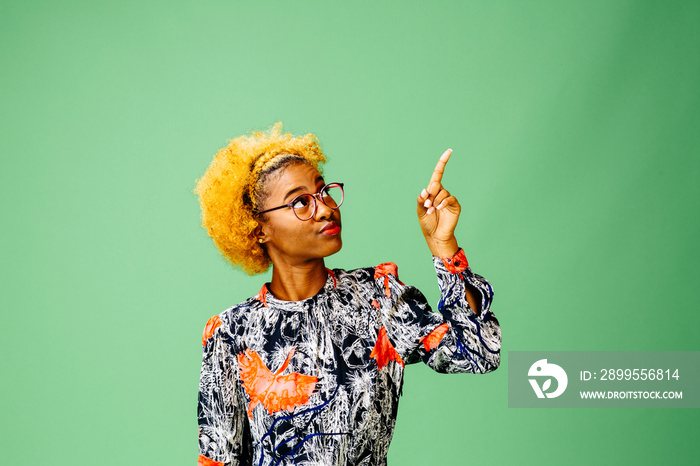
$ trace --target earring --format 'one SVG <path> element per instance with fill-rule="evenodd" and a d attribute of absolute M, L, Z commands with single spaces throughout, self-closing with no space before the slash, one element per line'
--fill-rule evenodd
<path fill-rule="evenodd" d="M 261 238 L 259 238 L 258 241 L 259 243 L 263 243 L 263 239 Z"/>

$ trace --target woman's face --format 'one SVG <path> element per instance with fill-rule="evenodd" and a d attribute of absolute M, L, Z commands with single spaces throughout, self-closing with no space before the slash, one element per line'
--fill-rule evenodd
<path fill-rule="evenodd" d="M 291 208 L 285 208 L 266 213 L 261 221 L 261 232 L 260 236 L 273 263 L 278 266 L 282 263 L 289 265 L 299 265 L 326 257 L 339 251 L 342 246 L 340 227 L 341 223 L 339 210 L 333 210 L 316 198 L 316 211 L 314 216 L 306 221 L 298 220 Z M 259 207 L 261 211 L 289 203 L 299 194 L 315 194 L 325 185 L 325 181 L 318 171 L 306 163 L 298 162 L 284 167 L 270 177 L 266 183 L 265 190 L 268 194 Z"/>

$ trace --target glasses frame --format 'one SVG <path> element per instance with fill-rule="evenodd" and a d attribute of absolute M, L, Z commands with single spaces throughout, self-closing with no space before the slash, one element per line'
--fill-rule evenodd
<path fill-rule="evenodd" d="M 344 183 L 335 182 L 325 184 L 316 194 L 307 193 L 303 193 L 296 196 L 289 203 L 273 208 L 258 212 L 258 214 L 262 214 L 287 207 L 291 209 L 295 216 L 302 221 L 307 221 L 315 216 L 317 209 L 317 198 L 325 205 L 334 211 L 339 209 L 344 201 Z M 311 196 L 313 203 L 313 210 L 311 215 L 307 218 L 303 219 L 298 216 L 293 206 L 296 201 L 303 196 Z M 328 205 L 325 202 L 322 195 L 328 187 L 340 187 L 341 193 L 341 198 L 339 203 L 334 207 Z"/>

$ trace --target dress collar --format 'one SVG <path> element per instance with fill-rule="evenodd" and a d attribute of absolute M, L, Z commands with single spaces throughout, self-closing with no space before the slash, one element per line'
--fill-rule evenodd
<path fill-rule="evenodd" d="M 286 301 L 276 298 L 269 290 L 268 283 L 265 283 L 254 298 L 259 301 L 266 307 L 272 307 L 284 310 L 295 311 L 303 311 L 311 307 L 317 302 L 319 298 L 333 291 L 337 284 L 336 274 L 333 270 L 327 269 L 327 278 L 325 284 L 316 295 L 306 299 L 298 301 Z"/>

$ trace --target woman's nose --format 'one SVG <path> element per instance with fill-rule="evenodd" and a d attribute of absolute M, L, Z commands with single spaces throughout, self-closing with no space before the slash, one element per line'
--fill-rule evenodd
<path fill-rule="evenodd" d="M 323 202 L 320 199 L 316 198 L 316 208 L 315 219 L 320 220 L 327 219 L 331 217 L 333 210 Z"/>

